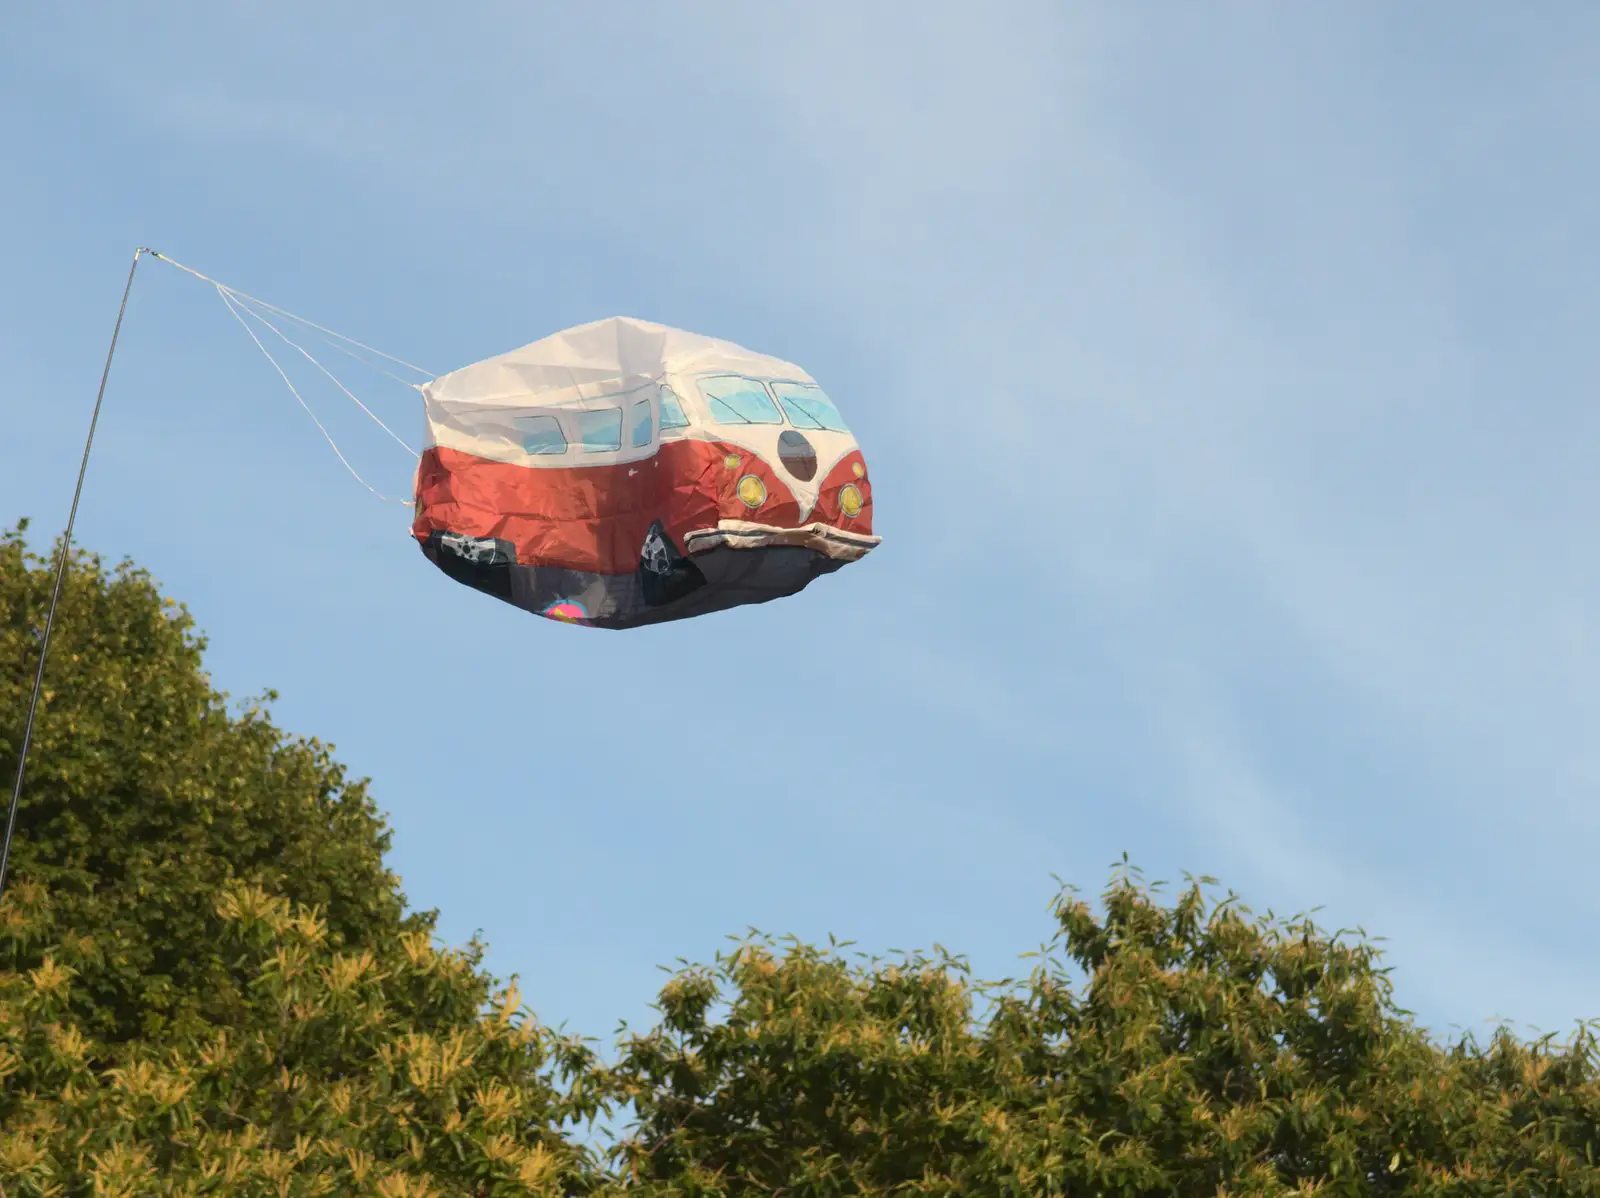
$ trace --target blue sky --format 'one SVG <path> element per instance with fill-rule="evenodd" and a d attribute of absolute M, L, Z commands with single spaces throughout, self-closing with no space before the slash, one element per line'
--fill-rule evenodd
<path fill-rule="evenodd" d="M 408 540 L 405 509 L 378 503 L 352 481 L 213 292 L 157 262 L 140 267 L 78 529 L 84 546 L 138 559 L 197 614 L 217 684 L 240 698 L 276 687 L 284 725 L 331 740 L 391 816 L 405 889 L 457 942 L 479 928 L 542 1018 L 597 1036 L 647 1016 L 663 963 L 708 957 L 747 926 L 886 949 L 944 944 L 999 977 L 1048 934 L 1053 873 L 1095 892 L 1124 849 L 1152 877 L 1214 873 L 1252 905 L 1385 935 L 1400 1001 L 1436 1029 L 1502 1017 L 1559 1033 L 1600 1012 L 1596 635 L 1600 338 L 1592 198 L 1600 165 L 1600 10 L 1551 3 L 1534 16 L 1488 5 L 1115 6 L 1065 4 L 336 5 L 281 1 L 19 9 L 0 43 L 1 220 L 0 329 L 9 443 L 0 514 L 60 528 L 123 274 L 139 243 L 439 373 L 590 319 L 624 313 L 725 337 L 804 364 L 841 402 L 873 466 L 880 551 L 788 602 L 622 635 L 551 625 L 455 586 Z M 355 462 L 393 494 L 409 487 L 410 461 L 327 386 L 306 391 Z M 357 393 L 413 437 L 421 424 L 414 395 L 374 374 Z"/>

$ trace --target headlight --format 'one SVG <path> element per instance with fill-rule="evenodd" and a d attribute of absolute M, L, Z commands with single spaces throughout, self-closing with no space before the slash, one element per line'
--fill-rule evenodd
<path fill-rule="evenodd" d="M 753 509 L 758 508 L 764 503 L 767 494 L 765 486 L 759 478 L 751 473 L 742 477 L 737 484 L 737 493 L 740 500 L 748 507 Z"/>
<path fill-rule="evenodd" d="M 844 516 L 852 519 L 860 515 L 863 505 L 863 497 L 858 488 L 853 484 L 847 484 L 839 491 L 839 501 L 841 510 Z"/>

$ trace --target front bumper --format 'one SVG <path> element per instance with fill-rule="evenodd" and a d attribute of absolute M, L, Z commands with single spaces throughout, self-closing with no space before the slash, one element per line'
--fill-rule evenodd
<path fill-rule="evenodd" d="M 821 522 L 790 528 L 785 528 L 744 521 L 724 519 L 713 529 L 697 530 L 684 535 L 684 550 L 690 556 L 716 548 L 753 549 L 775 546 L 807 548 L 844 563 L 859 560 L 881 542 L 881 537 L 850 532 Z"/>

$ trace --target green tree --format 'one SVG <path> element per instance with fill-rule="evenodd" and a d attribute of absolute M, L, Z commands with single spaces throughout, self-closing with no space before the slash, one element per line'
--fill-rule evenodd
<path fill-rule="evenodd" d="M 12 876 L 44 884 L 62 927 L 93 929 L 99 956 L 73 989 L 75 1013 L 97 1037 L 112 1041 L 157 1034 L 174 1020 L 225 1025 L 241 998 L 220 952 L 214 898 L 225 883 L 245 880 L 323 914 L 334 946 L 362 944 L 433 926 L 433 912 L 406 913 L 403 897 L 382 859 L 390 838 L 362 782 L 350 781 L 319 742 L 285 736 L 257 704 L 236 715 L 202 670 L 204 644 L 185 609 L 162 597 L 148 575 L 125 562 L 108 571 L 97 557 L 79 554 L 71 563 L 55 630 L 13 851 Z M 52 578 L 47 563 L 27 553 L 24 524 L 0 538 L 0 777 L 12 779 Z"/>
<path fill-rule="evenodd" d="M 493 990 L 469 953 L 440 951 L 423 931 L 408 931 L 378 946 L 336 949 L 320 916 L 249 884 L 227 883 L 212 901 L 219 943 L 242 997 L 227 1021 L 203 1029 L 189 1022 L 161 1037 L 98 1043 L 75 1014 L 74 983 L 99 967 L 92 943 L 62 928 L 51 897 L 40 883 L 25 879 L 0 907 L 0 941 L 10 958 L 37 959 L 33 968 L 0 970 L 0 1182 L 6 1195 L 141 1198 L 146 1195 L 300 1198 L 331 1194 L 407 1198 L 572 1194 L 591 1188 L 592 1162 L 562 1131 L 594 1111 L 580 1082 L 593 1067 L 584 1047 L 552 1036 L 522 1011 L 514 985 Z M 578 1075 L 580 1084 L 562 1093 L 556 1074 Z"/>
<path fill-rule="evenodd" d="M 755 936 L 709 965 L 681 969 L 661 990 L 657 1026 L 623 1036 L 611 1063 L 542 1027 L 481 966 L 481 945 L 448 951 L 434 943 L 432 913 L 411 913 L 383 859 L 389 836 L 362 783 L 348 781 L 323 745 L 283 734 L 257 706 L 235 713 L 206 680 L 192 624 L 140 571 L 84 556 L 72 563 L 10 888 L 0 906 L 0 1188 L 16 1195 L 569 1195 L 710 1196 L 957 1195 L 1600 1195 L 1600 1083 L 1593 1032 L 1527 1044 L 1509 1034 L 1437 1044 L 1394 1004 L 1387 970 L 1366 938 L 1324 933 L 1307 919 L 1259 918 L 1195 880 L 1170 900 L 1122 867 L 1095 905 L 1066 889 L 1054 905 L 1056 931 L 1027 978 L 983 984 L 945 952 L 884 960 Z M 14 754 L 49 578 L 17 531 L 0 540 L 0 749 Z M 621 1127 L 609 1155 L 589 1152 L 576 1128 L 601 1113 Z"/>
<path fill-rule="evenodd" d="M 321 744 L 284 735 L 257 706 L 235 715 L 205 677 L 190 618 L 129 563 L 109 571 L 88 554 L 71 562 L 0 922 L 0 1177 L 7 1195 L 288 1194 L 553 1194 L 582 1189 L 593 1170 L 560 1129 L 594 1112 L 584 1088 L 592 1062 L 580 1043 L 551 1036 L 521 1009 L 515 992 L 481 971 L 482 945 L 444 952 L 432 942 L 433 913 L 411 913 L 383 859 L 389 836 L 362 783 L 349 782 Z M 0 766 L 11 776 L 49 583 L 48 564 L 27 553 L 22 526 L 0 541 Z"/>
<path fill-rule="evenodd" d="M 1059 933 L 1023 982 L 971 983 L 962 962 L 945 956 L 869 962 L 793 943 L 751 939 L 712 966 L 683 970 L 661 992 L 659 1027 L 623 1041 L 621 1059 L 607 1074 L 611 1092 L 633 1102 L 637 1118 L 613 1155 L 635 1193 L 669 1195 L 995 1194 L 1014 1195 L 1592 1195 L 1600 1192 L 1600 1090 L 1592 1031 L 1582 1027 L 1567 1045 L 1523 1044 L 1502 1030 L 1485 1050 L 1469 1039 L 1441 1048 L 1396 1007 L 1372 943 L 1323 933 L 1309 920 L 1254 919 L 1232 899 L 1211 903 L 1202 880 L 1191 883 L 1169 907 L 1131 871 L 1118 870 L 1097 912 L 1068 889 L 1054 907 Z"/>

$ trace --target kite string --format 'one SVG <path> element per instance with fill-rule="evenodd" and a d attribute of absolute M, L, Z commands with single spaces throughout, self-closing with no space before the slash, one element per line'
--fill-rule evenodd
<path fill-rule="evenodd" d="M 225 284 L 193 268 L 152 250 L 146 250 L 150 255 L 215 288 L 226 306 L 277 372 L 299 404 L 311 418 L 349 473 L 364 487 L 385 502 L 408 504 L 412 501 L 385 495 L 365 479 L 353 466 L 277 360 L 259 338 L 246 317 L 259 322 L 280 340 L 300 354 L 323 374 L 366 415 L 414 458 L 420 457 L 416 451 L 336 376 L 299 343 L 290 338 L 258 309 L 313 330 L 325 344 L 398 382 L 415 390 L 422 390 L 418 384 L 403 378 L 352 351 L 353 347 L 424 376 L 432 377 L 432 372 Z"/>
<path fill-rule="evenodd" d="M 312 329 L 318 340 L 329 348 L 346 356 L 368 368 L 410 389 L 420 391 L 421 387 L 416 383 L 388 369 L 330 338 L 315 332 L 315 326 L 299 318 L 292 318 Z M 263 319 L 254 307 L 248 307 L 249 302 L 260 304 L 243 293 L 231 288 L 227 288 L 235 299 L 246 305 L 252 316 Z"/>
<path fill-rule="evenodd" d="M 330 434 L 289 378 L 287 374 L 246 321 L 228 288 L 211 280 L 206 280 L 214 286 L 225 304 L 257 346 L 279 374 L 291 392 L 319 429 L 340 461 L 354 478 L 371 493 L 383 501 L 410 505 L 411 501 L 385 495 L 370 484 L 358 473 L 342 452 Z"/>
<path fill-rule="evenodd" d="M 242 301 L 245 297 L 229 288 L 216 284 L 220 293 L 233 300 L 242 309 L 272 332 L 288 345 L 296 350 L 328 378 L 354 403 L 398 444 L 415 458 L 420 458 L 419 454 L 401 438 L 378 416 L 324 366 L 301 346 L 290 339 L 269 321 Z"/>
<path fill-rule="evenodd" d="M 194 269 L 152 250 L 146 250 L 150 255 L 176 268 L 254 305 L 306 326 L 326 335 L 369 352 L 428 378 L 434 377 L 434 373 L 306 319 L 286 310 L 227 286 Z"/>

